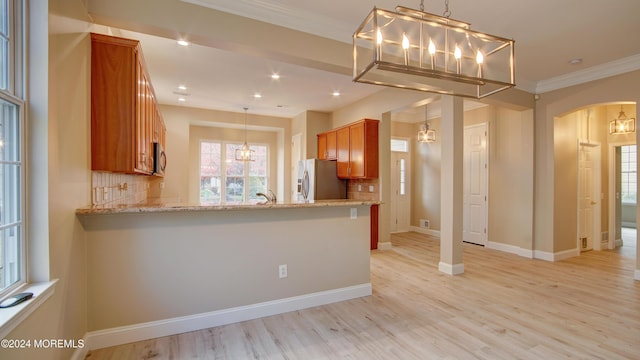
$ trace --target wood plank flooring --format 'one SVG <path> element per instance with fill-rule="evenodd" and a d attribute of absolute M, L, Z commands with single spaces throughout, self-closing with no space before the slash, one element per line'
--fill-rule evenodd
<path fill-rule="evenodd" d="M 114 359 L 483 359 L 640 359 L 640 282 L 633 279 L 635 259 L 620 251 L 589 251 L 578 257 L 554 263 L 529 259 L 469 244 L 464 245 L 465 273 L 456 277 L 438 272 L 439 246 L 437 239 L 416 232 L 392 235 L 393 250 L 371 252 L 372 296 L 230 325 L 92 351 L 87 358 L 91 360 Z"/>

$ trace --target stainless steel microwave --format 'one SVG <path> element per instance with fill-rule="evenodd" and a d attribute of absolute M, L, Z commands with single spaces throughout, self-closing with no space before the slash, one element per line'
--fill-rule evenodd
<path fill-rule="evenodd" d="M 166 159 L 166 155 L 163 148 L 161 143 L 154 142 L 154 174 L 160 175 L 164 175 L 167 161 Z"/>

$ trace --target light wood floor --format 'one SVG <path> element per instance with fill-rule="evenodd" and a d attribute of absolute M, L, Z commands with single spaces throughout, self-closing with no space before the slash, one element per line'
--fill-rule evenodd
<path fill-rule="evenodd" d="M 640 359 L 640 282 L 632 280 L 635 259 L 616 251 L 589 251 L 578 257 L 554 263 L 528 259 L 468 244 L 464 245 L 465 274 L 453 277 L 438 272 L 439 243 L 428 236 L 414 233 L 392 235 L 393 251 L 372 251 L 371 264 L 372 296 L 235 324 L 93 351 L 87 359 L 416 359 L 541 359 L 548 360 L 565 358 L 588 359 Z"/>

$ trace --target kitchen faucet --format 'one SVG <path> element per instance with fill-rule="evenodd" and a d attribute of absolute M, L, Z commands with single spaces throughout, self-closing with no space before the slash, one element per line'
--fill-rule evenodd
<path fill-rule="evenodd" d="M 268 192 L 267 194 L 260 192 L 256 193 L 257 196 L 261 196 L 265 198 L 266 200 L 263 204 L 270 203 L 275 204 L 277 201 L 276 195 L 274 194 L 272 190 L 268 190 Z"/>

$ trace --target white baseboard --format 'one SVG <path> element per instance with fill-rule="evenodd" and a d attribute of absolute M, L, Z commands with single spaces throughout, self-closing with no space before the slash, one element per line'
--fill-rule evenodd
<path fill-rule="evenodd" d="M 415 226 L 410 226 L 409 230 L 412 231 L 424 234 L 433 236 L 438 238 L 438 241 L 440 238 L 440 231 L 438 230 L 429 229 Z"/>
<path fill-rule="evenodd" d="M 379 242 L 378 245 L 378 250 L 391 250 L 392 248 L 392 244 L 389 240 L 388 242 Z"/>
<path fill-rule="evenodd" d="M 534 258 L 534 251 L 532 250 L 526 249 L 513 245 L 506 244 L 488 241 L 486 247 L 488 248 L 497 250 L 514 254 L 524 257 L 529 258 Z"/>
<path fill-rule="evenodd" d="M 438 267 L 441 272 L 451 275 L 458 275 L 464 273 L 464 264 L 453 264 L 453 265 L 441 262 L 439 262 L 439 266 Z"/>
<path fill-rule="evenodd" d="M 615 239 L 614 243 L 614 247 L 616 248 L 622 246 L 623 244 L 623 242 L 621 238 L 617 238 L 619 239 Z"/>
<path fill-rule="evenodd" d="M 119 345 L 139 341 L 166 336 L 239 322 L 298 310 L 347 300 L 372 295 L 372 283 L 367 283 L 348 287 L 287 298 L 255 304 L 210 312 L 114 328 L 89 332 L 85 337 L 86 338 L 84 351 Z M 85 357 L 77 357 L 74 353 L 74 358 L 82 359 Z"/>
<path fill-rule="evenodd" d="M 576 248 L 572 249 L 554 253 L 554 260 L 552 261 L 558 261 L 574 257 L 580 256 L 580 249 Z"/>
<path fill-rule="evenodd" d="M 640 281 L 640 270 L 636 269 L 634 272 L 634 280 L 636 280 Z"/>
<path fill-rule="evenodd" d="M 580 252 L 577 248 L 559 252 L 555 253 L 547 252 L 538 250 L 534 250 L 526 249 L 513 245 L 498 243 L 489 241 L 487 244 L 487 248 L 493 249 L 518 255 L 524 257 L 533 259 L 537 259 L 554 262 L 577 256 L 579 256 Z"/>

